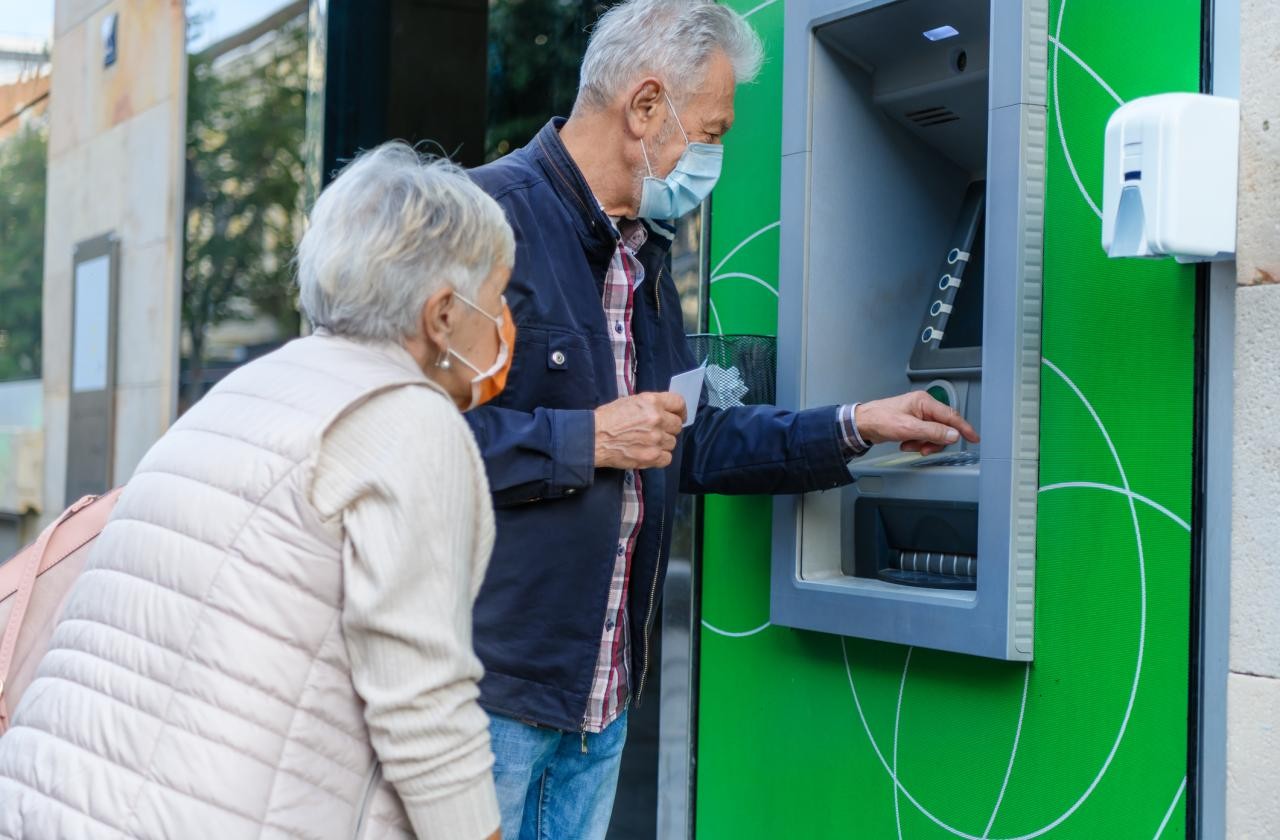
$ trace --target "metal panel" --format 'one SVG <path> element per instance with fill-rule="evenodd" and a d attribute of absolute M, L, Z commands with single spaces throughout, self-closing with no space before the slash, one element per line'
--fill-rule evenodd
<path fill-rule="evenodd" d="M 986 288 L 982 379 L 959 389 L 966 407 L 983 431 L 980 464 L 922 471 L 884 445 L 850 467 L 859 482 L 845 491 L 776 501 L 771 616 L 777 624 L 1007 659 L 1031 659 L 1037 481 L 1045 115 L 1043 90 L 1047 3 L 998 0 L 991 5 L 990 107 L 987 134 Z M 922 307 L 968 182 L 976 175 L 926 143 L 927 136 L 889 117 L 874 98 L 871 65 L 856 56 L 858 38 L 844 21 L 881 4 L 790 4 L 784 88 L 784 137 L 778 395 L 782 405 L 806 407 L 841 401 L 852 391 L 863 400 L 910 390 L 906 368 Z M 874 500 L 886 485 L 905 497 L 978 503 L 976 591 L 910 587 L 852 573 L 853 511 L 859 499 Z M 894 6 L 891 29 L 900 30 L 905 3 Z M 938 90 L 956 89 L 943 78 Z"/>
<path fill-rule="evenodd" d="M 1207 308 L 1205 346 L 1206 359 L 1205 382 L 1201 383 L 1204 413 L 1199 456 L 1203 465 L 1203 519 L 1201 533 L 1192 537 L 1201 541 L 1199 594 L 1199 626 L 1192 626 L 1192 633 L 1198 635 L 1199 671 L 1196 690 L 1195 774 L 1188 787 L 1189 835 L 1215 840 L 1226 836 L 1227 730 L 1227 687 L 1229 664 L 1231 524 L 1234 396 L 1233 391 L 1236 271 L 1235 261 L 1214 263 L 1208 270 Z M 1240 96 L 1240 13 L 1238 0 L 1214 0 L 1211 5 L 1210 89 L 1215 95 Z"/>
<path fill-rule="evenodd" d="M 117 309 L 119 257 L 119 241 L 113 233 L 76 244 L 73 259 L 73 287 L 71 337 L 71 359 L 65 503 L 70 504 L 84 495 L 102 493 L 111 488 L 113 470 L 114 450 Z"/>

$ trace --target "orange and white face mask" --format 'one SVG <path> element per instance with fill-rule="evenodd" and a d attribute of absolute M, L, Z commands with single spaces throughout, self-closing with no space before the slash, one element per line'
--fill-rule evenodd
<path fill-rule="evenodd" d="M 492 400 L 504 389 L 509 371 L 512 363 L 516 329 L 505 295 L 502 299 L 503 311 L 499 316 L 492 315 L 460 293 L 455 292 L 455 296 L 469 306 L 494 322 L 499 335 L 499 349 L 494 362 L 488 369 L 483 371 L 451 348 L 447 352 L 464 365 L 474 371 L 476 375 L 471 381 L 472 401 L 463 411 L 469 410 Z"/>

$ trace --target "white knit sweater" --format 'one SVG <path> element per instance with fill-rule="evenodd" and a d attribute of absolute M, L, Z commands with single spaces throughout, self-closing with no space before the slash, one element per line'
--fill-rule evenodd
<path fill-rule="evenodd" d="M 482 584 L 494 538 L 493 510 L 480 453 L 466 423 L 444 393 L 422 388 L 397 388 L 379 394 L 345 415 L 325 436 L 310 497 L 320 515 L 342 519 L 344 592 L 342 627 L 357 693 L 365 700 L 365 720 L 384 775 L 395 787 L 419 837 L 485 837 L 498 827 L 487 719 L 476 700 L 483 668 L 471 648 L 471 607 Z M 379 348 L 408 370 L 418 370 L 411 356 L 396 345 Z"/>
<path fill-rule="evenodd" d="M 341 620 L 356 689 L 366 705 L 365 719 L 385 777 L 394 785 L 420 838 L 481 838 L 499 825 L 486 715 L 476 703 L 482 666 L 472 650 L 471 608 L 483 580 L 494 537 L 493 515 L 483 464 L 470 430 L 446 395 L 422 388 L 399 388 L 378 394 L 339 420 L 324 438 L 312 493 L 313 504 L 323 517 L 340 517 L 344 533 L 344 602 Z M 393 344 L 380 349 L 409 369 L 417 370 L 413 359 Z"/>

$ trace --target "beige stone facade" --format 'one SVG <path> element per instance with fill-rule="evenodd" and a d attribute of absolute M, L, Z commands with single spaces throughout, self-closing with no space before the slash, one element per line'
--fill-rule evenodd
<path fill-rule="evenodd" d="M 120 240 L 114 454 L 114 481 L 123 482 L 174 417 L 177 391 L 186 81 L 185 16 L 182 0 L 57 0 L 55 7 L 44 288 L 44 408 L 45 436 L 44 517 L 57 514 L 64 502 L 68 424 L 72 270 L 75 244 L 111 232 Z M 104 67 L 103 20 L 117 14 L 117 62 Z"/>
<path fill-rule="evenodd" d="M 1280 405 L 1280 344 L 1274 335 L 1280 318 L 1280 23 L 1280 4 L 1274 0 L 1241 0 L 1241 146 L 1237 260 L 1232 518 L 1230 674 L 1227 690 L 1227 836 L 1233 840 L 1272 840 L 1280 836 L 1280 438 L 1276 407 Z"/>

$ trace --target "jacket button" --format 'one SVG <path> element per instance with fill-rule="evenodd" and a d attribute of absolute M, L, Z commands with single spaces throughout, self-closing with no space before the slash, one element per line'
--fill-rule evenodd
<path fill-rule="evenodd" d="M 573 495 L 577 492 L 575 488 L 569 488 L 565 490 L 567 496 L 568 495 Z"/>
<path fill-rule="evenodd" d="M 558 350 L 553 352 L 551 357 L 552 361 L 555 365 L 564 365 L 566 360 L 565 354 L 561 351 Z"/>

